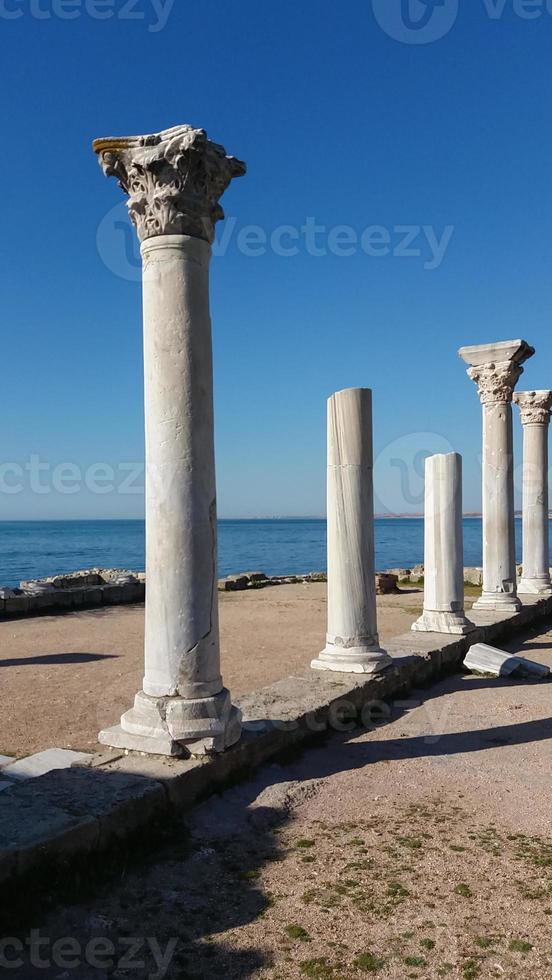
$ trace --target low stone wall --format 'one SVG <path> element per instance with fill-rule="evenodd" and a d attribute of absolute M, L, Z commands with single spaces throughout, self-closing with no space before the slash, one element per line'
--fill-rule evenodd
<path fill-rule="evenodd" d="M 143 602 L 145 597 L 146 574 L 119 569 L 105 569 L 96 568 L 35 580 L 21 581 L 18 589 L 0 588 L 0 618 L 42 614 L 85 608 Z M 261 571 L 238 573 L 219 580 L 218 589 L 222 592 L 233 592 L 289 584 L 327 582 L 326 572 L 314 571 L 303 575 L 269 576 Z M 416 565 L 411 568 L 395 568 L 376 573 L 376 594 L 391 594 L 399 591 L 398 585 L 411 584 L 423 587 L 424 565 Z M 464 572 L 464 581 L 475 586 L 482 586 L 482 569 L 478 567 L 465 567 Z M 518 565 L 518 576 L 522 570 Z"/>
<path fill-rule="evenodd" d="M 84 608 L 140 602 L 145 600 L 145 574 L 118 569 L 101 569 L 97 568 L 73 573 L 68 575 L 21 582 L 18 589 L 0 588 L 0 617 L 8 618 L 13 616 L 47 614 Z"/>

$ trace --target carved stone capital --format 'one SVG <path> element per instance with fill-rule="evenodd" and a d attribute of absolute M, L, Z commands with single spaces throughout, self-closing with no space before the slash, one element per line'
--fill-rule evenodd
<path fill-rule="evenodd" d="M 245 174 L 245 164 L 226 153 L 224 148 L 208 139 L 206 132 L 188 125 L 182 125 L 159 133 L 143 136 L 96 139 L 92 145 L 106 176 L 116 176 L 121 187 L 129 197 L 127 204 L 131 219 L 136 227 L 140 241 L 163 235 L 183 234 L 213 242 L 215 223 L 225 216 L 219 200 L 233 178 Z"/>
<path fill-rule="evenodd" d="M 534 391 L 516 392 L 513 397 L 513 400 L 520 410 L 521 419 L 522 425 L 533 424 L 537 424 L 548 425 L 550 421 L 550 416 L 552 408 L 552 391 L 548 390 L 538 390 Z"/>
<path fill-rule="evenodd" d="M 535 353 L 534 348 L 521 339 L 460 348 L 458 354 L 469 365 L 468 376 L 477 384 L 482 404 L 503 403 L 511 402 L 514 388 L 523 371 L 522 364 Z"/>
<path fill-rule="evenodd" d="M 523 371 L 522 367 L 510 361 L 493 362 L 468 369 L 467 374 L 477 385 L 480 399 L 482 404 L 512 401 L 513 390 Z"/>

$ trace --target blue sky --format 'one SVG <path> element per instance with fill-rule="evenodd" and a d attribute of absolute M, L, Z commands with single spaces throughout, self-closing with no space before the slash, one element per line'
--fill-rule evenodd
<path fill-rule="evenodd" d="M 434 11 L 413 0 L 410 12 L 419 29 L 405 26 L 400 0 L 332 2 L 185 0 L 101 0 L 0 0 L 3 153 L 2 316 L 2 459 L 0 504 L 3 518 L 141 517 L 143 442 L 141 303 L 137 261 L 117 184 L 104 178 L 89 146 L 93 137 L 150 132 L 183 122 L 194 123 L 248 164 L 248 176 L 234 182 L 223 201 L 228 219 L 226 243 L 222 224 L 212 271 L 219 516 L 322 515 L 325 504 L 325 401 L 333 391 L 352 385 L 374 388 L 376 510 L 421 510 L 420 453 L 454 449 L 464 454 L 464 509 L 480 508 L 480 405 L 456 352 L 461 345 L 523 336 L 538 349 L 518 388 L 551 386 L 552 237 L 550 56 L 552 43 L 552 8 L 508 0 L 446 1 Z M 520 425 L 514 409 L 519 466 Z M 136 492 L 119 492 L 124 479 Z"/>

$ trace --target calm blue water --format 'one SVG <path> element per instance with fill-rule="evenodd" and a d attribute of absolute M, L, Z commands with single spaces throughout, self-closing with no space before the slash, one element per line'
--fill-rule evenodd
<path fill-rule="evenodd" d="M 41 577 L 97 566 L 144 570 L 144 525 L 142 521 L 109 521 L 53 522 L 0 522 L 0 585 L 15 586 L 21 580 Z M 241 571 L 259 570 L 269 574 L 292 574 L 326 569 L 326 524 L 324 520 L 224 520 L 219 522 L 219 576 L 223 576 Z M 376 567 L 380 570 L 392 567 L 408 567 L 423 561 L 423 519 L 376 519 Z M 465 565 L 481 565 L 481 518 L 465 518 L 464 523 Z M 516 519 L 517 559 L 520 560 L 521 521 Z"/>

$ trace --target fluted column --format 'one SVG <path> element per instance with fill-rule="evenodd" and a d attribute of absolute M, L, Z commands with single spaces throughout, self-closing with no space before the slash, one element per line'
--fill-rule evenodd
<path fill-rule="evenodd" d="M 516 585 L 513 461 L 512 398 L 513 390 L 523 371 L 521 364 L 534 354 L 534 350 L 523 339 L 461 348 L 459 356 L 469 365 L 468 376 L 476 383 L 483 409 L 482 509 L 483 521 L 483 591 L 473 608 L 497 611 L 503 614 L 514 613 L 521 607 Z"/>
<path fill-rule="evenodd" d="M 429 456 L 425 462 L 424 558 L 424 603 L 423 614 L 412 626 L 412 630 L 450 634 L 466 634 L 476 627 L 464 616 L 463 532 L 462 527 L 462 457 L 456 453 Z"/>
<path fill-rule="evenodd" d="M 552 586 L 549 569 L 549 500 L 548 477 L 548 440 L 552 398 L 552 390 L 515 392 L 513 400 L 519 406 L 523 431 L 523 463 L 522 578 L 518 586 L 519 594 L 548 595 L 552 593 Z"/>
<path fill-rule="evenodd" d="M 328 571 L 328 608 L 327 641 L 325 649 L 311 664 L 314 669 L 364 673 L 377 672 L 391 662 L 390 657 L 379 647 L 376 606 L 374 549 L 373 478 L 372 415 L 372 392 L 368 389 L 346 389 L 335 394 L 328 400 L 328 471 L 327 475 Z"/>
<path fill-rule="evenodd" d="M 116 177 L 128 197 L 128 208 L 142 245 L 143 281 L 146 455 L 146 570 L 145 677 L 133 707 L 122 716 L 120 724 L 100 733 L 100 742 L 112 746 L 168 755 L 220 751 L 240 738 L 240 718 L 221 679 L 218 617 L 216 500 L 213 425 L 213 391 L 209 289 L 209 267 L 215 222 L 224 215 L 218 200 L 233 178 L 245 173 L 245 166 L 207 138 L 205 131 L 183 126 L 148 136 L 95 140 L 94 147 L 105 174 Z"/>

